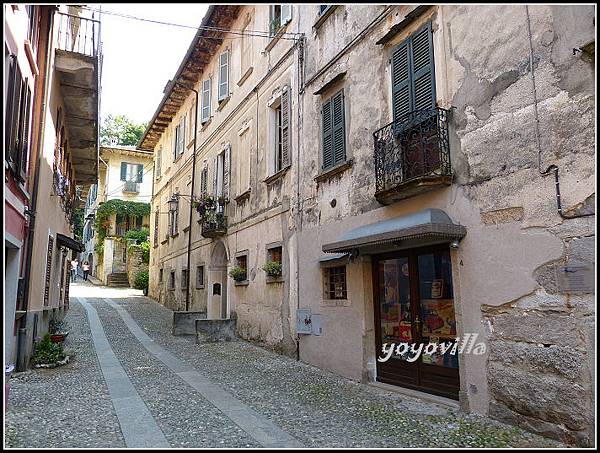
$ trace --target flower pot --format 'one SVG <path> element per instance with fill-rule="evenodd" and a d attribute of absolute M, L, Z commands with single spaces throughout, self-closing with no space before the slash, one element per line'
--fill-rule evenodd
<path fill-rule="evenodd" d="M 68 334 L 68 332 L 64 332 L 66 333 L 59 333 L 51 334 L 50 338 L 53 343 L 62 343 L 66 338 Z"/>

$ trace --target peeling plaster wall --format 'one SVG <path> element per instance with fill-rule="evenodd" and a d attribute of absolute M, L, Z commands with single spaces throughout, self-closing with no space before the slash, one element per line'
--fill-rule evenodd
<path fill-rule="evenodd" d="M 564 265 L 587 265 L 594 272 L 595 216 L 567 220 L 558 216 L 553 173 L 546 177 L 539 175 L 552 164 L 558 166 L 564 212 L 594 212 L 595 196 L 595 90 L 593 65 L 571 50 L 595 40 L 594 6 L 529 6 L 540 144 L 538 149 L 526 6 L 444 6 L 430 8 L 384 46 L 374 44 L 413 7 L 399 6 L 307 87 L 302 99 L 300 184 L 301 224 L 298 240 L 299 245 L 301 307 L 323 315 L 324 336 L 303 336 L 300 340 L 301 359 L 357 380 L 370 380 L 375 359 L 370 264 L 366 257 L 347 266 L 350 306 L 330 308 L 321 306 L 319 259 L 322 245 L 336 240 L 351 228 L 433 207 L 445 210 L 455 222 L 466 226 L 467 234 L 456 252 L 452 251 L 458 333 L 476 333 L 488 345 L 488 355 L 460 357 L 461 406 L 570 443 L 593 446 L 594 291 L 574 294 L 560 289 L 559 273 Z M 392 121 L 389 57 L 393 48 L 428 20 L 433 22 L 437 105 L 452 109 L 449 124 L 453 185 L 383 207 L 374 198 L 373 132 Z M 303 23 L 307 37 L 307 80 L 377 16 L 377 12 L 350 5 L 340 6 L 315 31 L 309 21 Z M 342 88 L 345 96 L 347 158 L 354 160 L 350 168 L 320 183 L 314 180 L 320 171 L 321 139 L 320 109 L 324 100 Z M 345 70 L 344 78 L 320 96 L 312 93 Z"/>

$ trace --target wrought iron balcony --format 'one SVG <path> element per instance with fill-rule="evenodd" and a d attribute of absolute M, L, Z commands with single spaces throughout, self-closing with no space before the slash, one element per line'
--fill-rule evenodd
<path fill-rule="evenodd" d="M 208 197 L 198 207 L 198 211 L 200 215 L 201 231 L 201 235 L 206 238 L 212 238 L 225 235 L 227 231 L 227 217 L 225 214 L 225 200 Z"/>
<path fill-rule="evenodd" d="M 414 111 L 374 132 L 374 151 L 376 182 L 376 199 L 383 204 L 389 204 L 451 183 L 451 170 L 447 119 L 449 111 L 441 108 Z"/>

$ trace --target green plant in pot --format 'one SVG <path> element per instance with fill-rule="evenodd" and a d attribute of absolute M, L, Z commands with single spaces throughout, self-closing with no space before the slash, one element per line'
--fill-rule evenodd
<path fill-rule="evenodd" d="M 266 272 L 269 277 L 276 278 L 281 277 L 282 273 L 282 267 L 280 262 L 276 261 L 269 261 L 263 265 L 262 269 Z"/>
<path fill-rule="evenodd" d="M 239 266 L 234 266 L 231 270 L 229 274 L 235 281 L 240 282 L 246 280 L 247 276 L 247 270 Z"/>
<path fill-rule="evenodd" d="M 57 366 L 66 359 L 66 355 L 63 350 L 61 343 L 56 343 L 52 342 L 50 333 L 46 333 L 40 343 L 36 347 L 33 359 L 34 365 L 37 367 L 52 367 Z"/>

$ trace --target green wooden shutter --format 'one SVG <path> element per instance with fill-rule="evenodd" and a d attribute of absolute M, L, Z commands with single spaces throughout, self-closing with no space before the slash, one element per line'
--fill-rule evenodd
<path fill-rule="evenodd" d="M 435 108 L 435 83 L 431 26 L 429 21 L 425 27 L 412 36 L 411 41 L 411 68 L 412 72 L 411 77 L 412 81 L 413 101 L 413 110 L 431 109 Z"/>
<path fill-rule="evenodd" d="M 401 44 L 393 51 L 392 58 L 392 90 L 393 116 L 394 122 L 398 121 L 405 115 L 412 111 L 411 93 L 409 63 L 409 39 Z"/>
<path fill-rule="evenodd" d="M 332 111 L 332 98 L 323 103 L 322 110 L 322 120 L 323 142 L 323 169 L 331 168 L 334 164 L 333 145 Z"/>
<path fill-rule="evenodd" d="M 24 83 L 25 93 L 25 97 L 23 125 L 21 144 L 19 152 L 19 175 L 22 181 L 25 181 L 27 173 L 27 169 L 29 153 L 29 142 L 31 102 L 31 90 L 28 84 L 28 79 L 26 78 Z"/>
<path fill-rule="evenodd" d="M 138 164 L 137 167 L 137 182 L 140 183 L 143 181 L 143 168 L 144 168 L 143 164 Z"/>
<path fill-rule="evenodd" d="M 333 165 L 340 164 L 346 160 L 345 145 L 345 126 L 344 103 L 343 90 L 333 96 L 332 101 L 332 123 L 333 145 L 333 153 L 334 157 L 333 161 Z"/>
<path fill-rule="evenodd" d="M 395 48 L 392 54 L 392 82 L 393 114 L 394 122 L 402 121 L 403 117 L 412 111 L 435 108 L 435 81 L 433 47 L 431 22 L 428 22 L 425 26 Z"/>
<path fill-rule="evenodd" d="M 121 165 L 120 180 L 122 181 L 126 181 L 127 168 L 127 164 L 126 162 L 122 162 Z"/>

